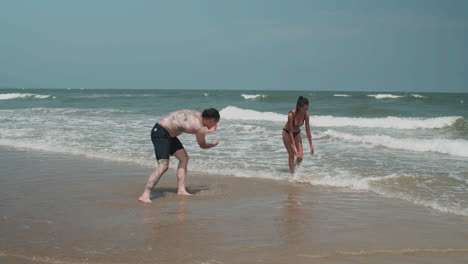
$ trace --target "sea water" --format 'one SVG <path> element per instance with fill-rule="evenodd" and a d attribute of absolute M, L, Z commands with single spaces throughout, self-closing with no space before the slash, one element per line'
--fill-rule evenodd
<path fill-rule="evenodd" d="M 206 135 L 209 142 L 219 137 L 220 143 L 216 148 L 200 149 L 193 135 L 184 134 L 179 137 L 190 156 L 189 171 L 242 177 L 257 177 L 298 182 L 314 185 L 334 186 L 378 193 L 386 197 L 394 197 L 434 209 L 440 212 L 468 216 L 468 94 L 430 93 L 286 91 L 208 90 L 152 90 L 130 89 L 0 89 L 0 146 L 4 146 L 83 156 L 91 158 L 141 164 L 147 166 L 156 166 L 153 147 L 150 138 L 151 127 L 163 116 L 172 111 L 183 109 L 194 109 L 200 111 L 213 107 L 220 111 L 221 117 L 217 131 Z M 282 129 L 287 119 L 287 113 L 295 107 L 297 98 L 301 95 L 309 99 L 310 121 L 315 152 L 313 156 L 309 155 L 310 150 L 304 127 L 301 134 L 304 147 L 304 160 L 294 176 L 289 173 L 287 153 L 282 141 Z M 177 160 L 172 160 L 171 167 L 177 167 Z"/>

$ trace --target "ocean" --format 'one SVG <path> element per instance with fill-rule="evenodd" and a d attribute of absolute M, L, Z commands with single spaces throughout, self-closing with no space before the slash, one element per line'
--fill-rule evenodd
<path fill-rule="evenodd" d="M 155 167 L 156 163 L 150 136 L 151 128 L 164 114 L 181 109 L 195 109 L 199 111 L 212 107 L 220 111 L 221 119 L 216 132 L 207 135 L 209 142 L 219 137 L 220 143 L 217 147 L 206 150 L 200 149 L 193 135 L 184 134 L 179 137 L 190 156 L 188 179 L 190 184 L 190 171 L 229 176 L 262 178 L 274 180 L 285 180 L 308 185 L 312 188 L 317 185 L 347 188 L 364 192 L 372 192 L 386 197 L 402 199 L 410 203 L 432 208 L 436 212 L 468 216 L 468 94 L 436 93 L 364 92 L 210 90 L 153 90 L 131 89 L 0 89 L 0 146 L 84 156 L 92 159 L 117 161 Z M 305 157 L 295 176 L 289 174 L 286 150 L 283 145 L 281 133 L 288 111 L 294 108 L 299 95 L 308 97 L 311 128 L 316 154 L 310 157 L 304 126 L 302 130 Z M 175 168 L 178 163 L 174 160 L 169 167 Z M 134 182 L 143 186 L 145 182 Z"/>

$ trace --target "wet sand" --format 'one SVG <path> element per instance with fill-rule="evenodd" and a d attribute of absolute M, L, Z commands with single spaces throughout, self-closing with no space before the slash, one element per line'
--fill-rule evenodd
<path fill-rule="evenodd" d="M 176 196 L 176 178 L 174 170 L 169 170 L 152 193 L 153 203 L 148 205 L 137 202 L 152 168 L 80 157 L 5 148 L 0 148 L 0 263 L 213 263 L 449 263 L 468 263 L 468 218 L 435 211 L 431 209 L 410 204 L 402 200 L 384 198 L 373 193 L 262 179 L 238 178 L 222 175 L 204 175 L 189 171 L 187 182 L 188 189 L 193 195 L 189 197 Z"/>

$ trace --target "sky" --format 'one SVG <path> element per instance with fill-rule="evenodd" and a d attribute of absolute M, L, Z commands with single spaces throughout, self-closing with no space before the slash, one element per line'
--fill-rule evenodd
<path fill-rule="evenodd" d="M 181 1 L 131 0 L 54 0 L 2 0 L 0 4 L 0 87 L 31 88 L 129 88 L 152 89 L 203 89 L 371 91 L 468 92 L 468 1 L 444 0 L 379 1 L 329 0 L 264 0 L 209 1 L 205 0 Z"/>

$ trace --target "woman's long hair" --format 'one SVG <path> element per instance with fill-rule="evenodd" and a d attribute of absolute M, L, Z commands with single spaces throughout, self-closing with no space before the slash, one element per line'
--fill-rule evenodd
<path fill-rule="evenodd" d="M 297 101 L 296 108 L 296 112 L 298 112 L 299 108 L 303 106 L 304 105 L 309 105 L 309 103 L 308 99 L 302 96 L 300 96 Z"/>

